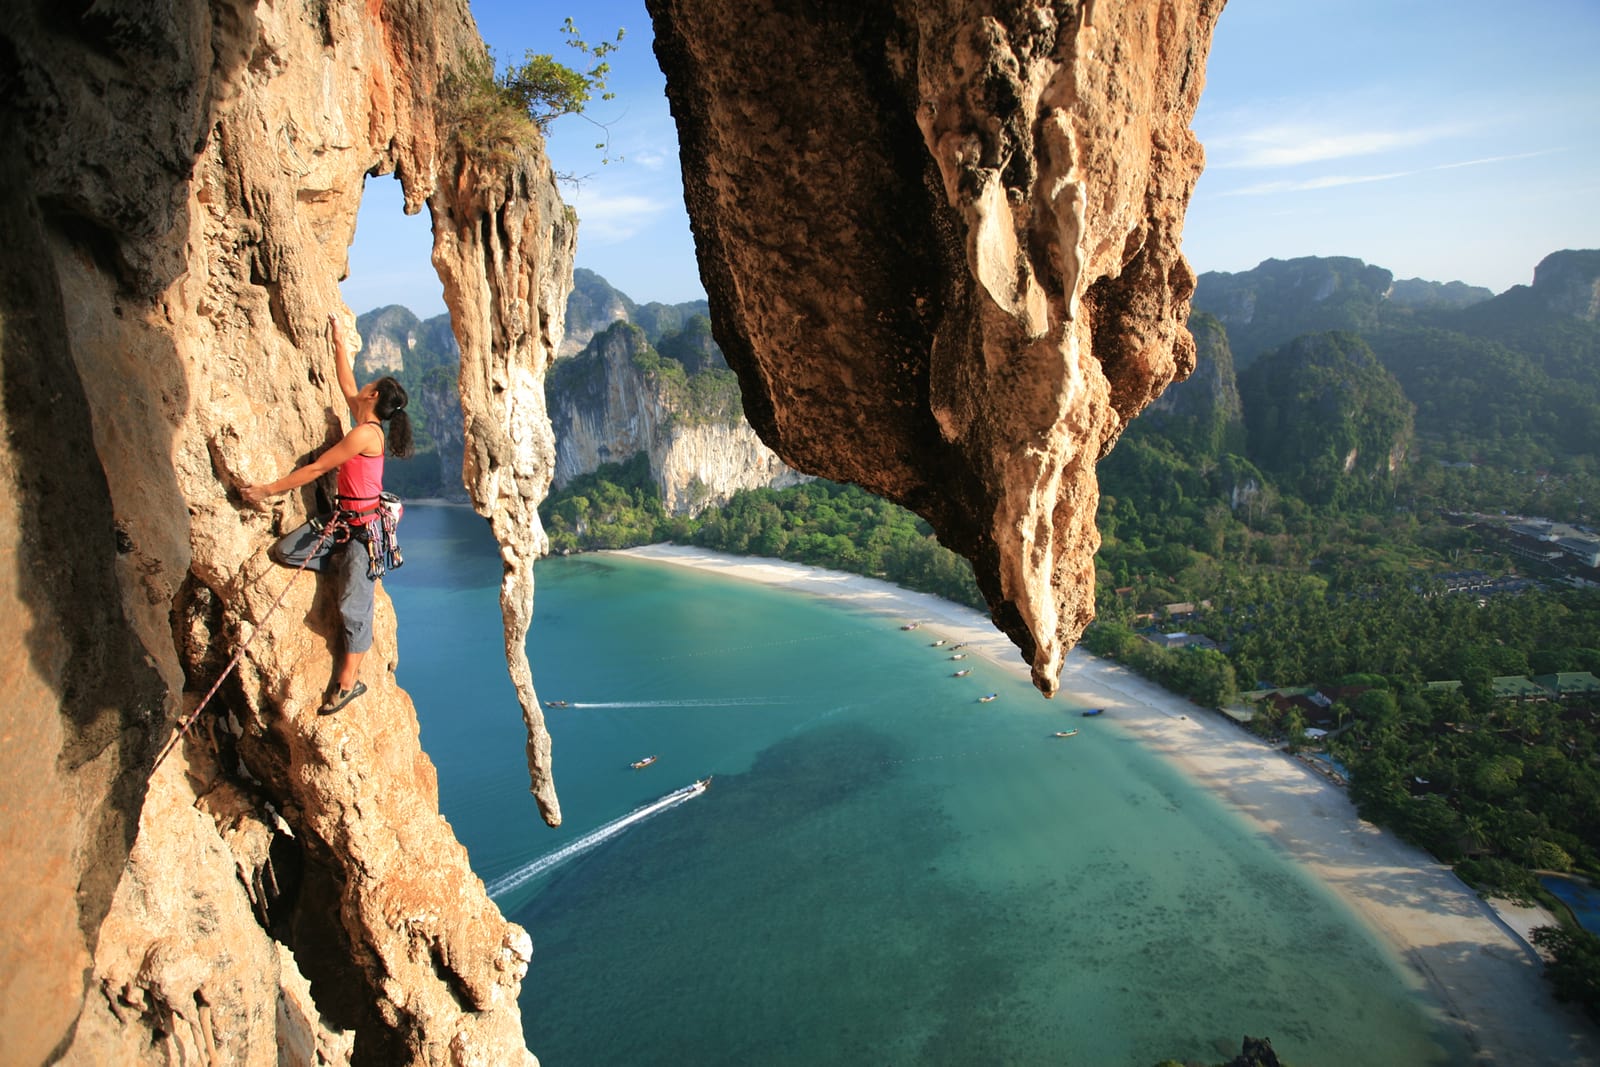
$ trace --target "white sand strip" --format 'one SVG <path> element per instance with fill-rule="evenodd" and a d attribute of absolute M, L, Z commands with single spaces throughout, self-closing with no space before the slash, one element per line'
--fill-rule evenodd
<path fill-rule="evenodd" d="M 1541 976 L 1541 963 L 1522 937 L 1530 926 L 1554 920 L 1536 910 L 1508 909 L 1505 919 L 1461 882 L 1450 869 L 1392 835 L 1360 820 L 1343 790 L 1293 758 L 1269 746 L 1221 718 L 1111 663 L 1074 649 L 1067 658 L 1059 698 L 1072 704 L 1107 709 L 1103 719 L 1126 729 L 1228 803 L 1331 888 L 1411 967 L 1477 1052 L 1471 1063 L 1524 1067 L 1600 1067 L 1600 1033 L 1577 1012 L 1555 1002 Z M 838 598 L 961 643 L 1027 682 L 1030 673 L 1019 652 L 983 614 L 945 600 L 856 575 L 768 559 L 732 556 L 684 546 L 655 545 L 624 551 L 624 555 L 686 566 L 808 594 Z"/>

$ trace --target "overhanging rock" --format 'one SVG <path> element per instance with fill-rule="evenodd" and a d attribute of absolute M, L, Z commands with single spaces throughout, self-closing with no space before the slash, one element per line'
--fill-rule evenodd
<path fill-rule="evenodd" d="M 740 378 L 751 423 L 784 461 L 806 472 L 857 483 L 926 517 L 944 543 L 970 559 L 996 623 L 1021 649 L 1042 692 L 1055 692 L 1064 657 L 1092 617 L 1098 488 L 1094 469 L 1130 417 L 1194 365 L 1194 346 L 1184 326 L 1195 277 L 1180 253 L 1181 221 L 1204 157 L 1190 129 L 1220 0 L 1108 0 L 1044 3 L 961 0 L 750 4 L 744 0 L 648 0 L 680 140 L 685 192 L 718 342 Z"/>

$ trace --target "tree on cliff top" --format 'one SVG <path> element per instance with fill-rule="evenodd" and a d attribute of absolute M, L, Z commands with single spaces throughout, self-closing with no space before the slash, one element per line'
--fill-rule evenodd
<path fill-rule="evenodd" d="M 466 56 L 445 80 L 446 110 L 453 134 L 465 152 L 492 164 L 502 162 L 517 146 L 529 143 L 535 135 L 546 136 L 553 121 L 568 114 L 581 115 L 602 131 L 607 127 L 584 113 L 597 92 L 602 100 L 612 100 L 615 94 L 605 91 L 610 68 L 604 57 L 619 48 L 625 31 L 619 28 L 615 40 L 593 45 L 582 39 L 572 19 L 567 18 L 561 32 L 570 37 L 566 44 L 585 55 L 588 69 L 575 69 L 556 61 L 553 55 L 528 51 L 522 64 L 497 73 L 492 54 Z M 610 163 L 609 134 L 594 146 L 603 153 L 602 163 Z M 557 176 L 572 181 L 570 174 Z"/>
<path fill-rule="evenodd" d="M 503 91 L 525 111 L 541 134 L 547 134 L 551 123 L 564 115 L 582 113 L 597 91 L 603 100 L 612 100 L 616 94 L 605 91 L 610 68 L 604 58 L 619 47 L 625 31 L 619 28 L 614 41 L 591 45 L 582 39 L 572 19 L 567 18 L 561 32 L 569 37 L 566 44 L 582 53 L 590 63 L 587 70 L 577 70 L 557 62 L 552 55 L 528 51 L 522 66 L 508 67 L 499 77 L 498 82 Z M 595 146 L 602 149 L 607 145 L 603 142 Z"/>

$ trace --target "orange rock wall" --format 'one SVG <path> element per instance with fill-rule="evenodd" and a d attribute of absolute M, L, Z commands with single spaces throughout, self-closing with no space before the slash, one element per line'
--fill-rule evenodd
<path fill-rule="evenodd" d="M 11 923 L 0 945 L 0 1062 L 278 1064 L 280 1043 L 309 1062 L 526 1064 L 516 995 L 532 951 L 528 934 L 499 915 L 443 818 L 411 702 L 394 682 L 396 618 L 380 592 L 374 646 L 362 670 L 371 692 L 337 718 L 315 715 L 340 640 L 331 595 L 313 576 L 299 579 L 272 613 L 291 575 L 267 562 L 264 549 L 317 505 L 309 487 L 256 510 L 240 504 L 237 486 L 276 478 L 338 438 L 346 422 L 325 330 L 329 314 L 349 315 L 338 294 L 366 175 L 396 173 L 411 211 L 428 207 L 463 358 L 463 402 L 474 422 L 469 490 L 505 542 L 508 643 L 527 708 L 545 818 L 558 821 L 545 736 L 520 645 L 533 599 L 528 565 L 544 543 L 535 512 L 554 467 L 541 381 L 561 336 L 575 231 L 538 145 L 486 164 L 460 155 L 439 106 L 445 74 L 483 49 L 463 0 L 264 4 L 125 2 L 18 6 L 0 22 L 0 132 L 7 146 L 0 204 L 0 331 L 4 347 L 0 599 L 4 622 L 0 812 Z M 248 638 L 250 647 L 190 736 L 152 776 L 154 754 Z"/>

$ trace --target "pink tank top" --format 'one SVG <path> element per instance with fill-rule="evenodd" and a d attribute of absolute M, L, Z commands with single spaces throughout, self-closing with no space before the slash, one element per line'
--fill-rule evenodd
<path fill-rule="evenodd" d="M 337 468 L 336 487 L 339 507 L 347 511 L 359 513 L 350 519 L 351 525 L 362 526 L 376 518 L 382 486 L 384 457 L 382 453 L 375 456 L 356 454 Z"/>

